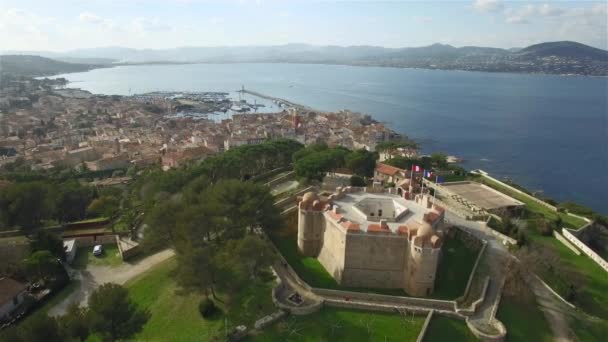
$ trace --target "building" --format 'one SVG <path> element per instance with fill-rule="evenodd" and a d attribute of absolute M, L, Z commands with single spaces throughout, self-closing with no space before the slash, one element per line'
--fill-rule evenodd
<path fill-rule="evenodd" d="M 298 248 L 303 255 L 317 258 L 324 267 L 341 285 L 350 287 L 403 289 L 409 294 L 415 296 L 428 296 L 433 292 L 436 272 L 441 253 L 443 231 L 444 208 L 432 205 L 430 197 L 419 195 L 412 201 L 397 195 L 388 193 L 370 193 L 364 188 L 345 187 L 337 189 L 335 193 L 316 194 L 311 191 L 298 199 Z"/>
<path fill-rule="evenodd" d="M 77 247 L 76 240 L 74 239 L 71 239 L 67 240 L 63 240 L 63 244 L 67 263 L 71 264 L 73 261 L 76 255 Z"/>
<path fill-rule="evenodd" d="M 374 180 L 381 183 L 381 184 L 390 183 L 398 184 L 407 178 L 409 172 L 405 170 L 386 164 L 382 163 L 378 163 L 374 172 Z"/>
<path fill-rule="evenodd" d="M 26 290 L 26 285 L 15 280 L 7 277 L 2 277 L 0 280 L 0 321 L 7 319 L 10 315 L 16 311 L 23 303 L 25 298 Z"/>

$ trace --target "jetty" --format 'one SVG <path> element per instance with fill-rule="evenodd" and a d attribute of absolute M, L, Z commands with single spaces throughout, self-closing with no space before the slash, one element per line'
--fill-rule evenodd
<path fill-rule="evenodd" d="M 263 94 L 256 91 L 245 89 L 244 85 L 238 92 L 255 96 L 261 98 L 269 100 L 283 107 L 291 107 L 303 110 L 314 110 L 313 108 L 303 105 L 292 102 L 284 99 Z"/>

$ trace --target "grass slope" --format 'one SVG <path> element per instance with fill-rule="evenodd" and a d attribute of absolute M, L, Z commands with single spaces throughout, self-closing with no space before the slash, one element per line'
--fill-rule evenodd
<path fill-rule="evenodd" d="M 442 299 L 454 299 L 463 295 L 471 272 L 479 252 L 466 247 L 463 242 L 454 238 L 452 239 L 446 239 L 443 248 L 443 253 L 437 273 L 437 275 L 434 292 L 431 298 Z"/>
<path fill-rule="evenodd" d="M 221 314 L 209 320 L 204 320 L 198 310 L 198 305 L 203 295 L 188 293 L 182 293 L 176 283 L 173 274 L 177 261 L 173 258 L 160 264 L 126 284 L 130 292 L 130 297 L 140 306 L 149 310 L 152 316 L 139 334 L 135 336 L 133 340 L 156 341 L 201 341 L 208 340 L 219 332 L 223 331 L 225 322 L 227 319 L 229 329 L 237 325 L 244 324 L 251 326 L 254 321 L 275 310 L 271 297 L 271 290 L 273 282 L 250 286 L 242 291 L 234 300 L 229 311 L 222 309 L 225 314 Z"/>
<path fill-rule="evenodd" d="M 464 321 L 450 318 L 436 314 L 434 314 L 428 327 L 424 340 L 424 342 L 439 342 L 443 341 L 458 342 L 477 341 L 477 339 L 469 330 Z"/>
<path fill-rule="evenodd" d="M 504 297 L 501 301 L 497 315 L 497 318 L 507 327 L 507 341 L 512 342 L 524 341 L 549 342 L 553 340 L 550 328 L 542 312 L 535 303 L 523 303 L 512 297 Z"/>
<path fill-rule="evenodd" d="M 406 321 L 402 316 L 383 313 L 368 312 L 333 308 L 327 307 L 316 313 L 306 316 L 291 316 L 265 329 L 261 334 L 246 339 L 246 341 L 311 341 L 347 341 L 351 342 L 366 341 L 396 341 L 403 342 L 416 340 L 424 321 L 424 317 L 420 316 L 408 317 Z"/>

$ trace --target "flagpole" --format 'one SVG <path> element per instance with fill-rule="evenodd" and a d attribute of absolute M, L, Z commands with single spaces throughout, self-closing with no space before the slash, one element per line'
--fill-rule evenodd
<path fill-rule="evenodd" d="M 424 181 L 426 173 L 426 171 L 427 170 L 423 169 L 421 180 L 421 194 L 423 198 L 424 195 Z"/>
<path fill-rule="evenodd" d="M 438 175 L 436 175 L 436 180 L 434 190 L 433 197 L 433 201 L 432 203 L 434 207 L 435 202 L 435 198 L 437 193 L 438 185 Z"/>

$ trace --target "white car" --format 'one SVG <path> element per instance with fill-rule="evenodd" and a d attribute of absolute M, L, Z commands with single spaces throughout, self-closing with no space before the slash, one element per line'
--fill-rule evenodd
<path fill-rule="evenodd" d="M 101 256 L 103 252 L 103 248 L 102 245 L 95 245 L 93 249 L 93 255 L 96 256 Z"/>

